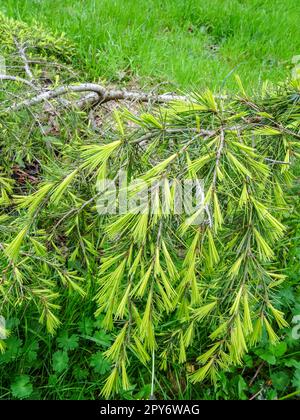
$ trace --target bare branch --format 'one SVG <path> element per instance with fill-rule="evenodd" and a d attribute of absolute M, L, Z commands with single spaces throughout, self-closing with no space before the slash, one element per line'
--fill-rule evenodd
<path fill-rule="evenodd" d="M 90 83 L 86 83 L 80 85 L 62 86 L 52 90 L 45 91 L 34 97 L 23 101 L 19 103 L 15 103 L 5 110 L 8 111 L 16 111 L 25 107 L 30 107 L 38 104 L 58 97 L 68 93 L 75 92 L 81 92 L 92 91 L 98 93 L 99 97 L 104 95 L 106 91 L 102 86 Z"/>
<path fill-rule="evenodd" d="M 103 103 L 113 100 L 123 100 L 143 102 L 148 102 L 163 103 L 178 100 L 186 101 L 190 99 L 186 96 L 170 94 L 163 94 L 159 95 L 149 94 L 141 92 L 135 92 L 123 90 L 110 90 L 112 91 L 107 91 L 105 97 L 104 95 Z"/>
<path fill-rule="evenodd" d="M 23 78 L 16 76 L 0 74 L 0 80 L 5 80 L 18 82 L 24 84 L 25 84 L 31 88 L 35 90 L 39 91 L 39 90 L 34 84 L 27 80 Z"/>
<path fill-rule="evenodd" d="M 6 112 L 15 111 L 24 108 L 34 106 L 40 103 L 54 99 L 66 94 L 71 93 L 90 92 L 90 93 L 73 104 L 77 107 L 82 108 L 88 105 L 90 106 L 96 103 L 105 103 L 114 100 L 120 100 L 146 102 L 163 103 L 178 100 L 188 101 L 189 97 L 170 94 L 154 95 L 144 93 L 122 90 L 107 90 L 101 85 L 90 83 L 85 83 L 78 85 L 72 85 L 62 86 L 52 90 L 45 91 L 34 97 L 25 100 L 19 103 L 15 103 L 13 104 L 5 110 Z"/>
<path fill-rule="evenodd" d="M 16 39 L 14 41 L 24 65 L 24 69 L 28 79 L 31 81 L 32 81 L 35 79 L 33 74 L 30 68 L 28 60 L 25 53 L 26 49 L 23 44 L 22 46 Z"/>

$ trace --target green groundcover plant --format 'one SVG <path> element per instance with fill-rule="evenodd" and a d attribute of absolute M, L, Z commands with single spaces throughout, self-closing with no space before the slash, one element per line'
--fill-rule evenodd
<path fill-rule="evenodd" d="M 280 295 L 287 279 L 281 262 L 282 242 L 287 232 L 286 217 L 290 210 L 289 192 L 295 178 L 294 171 L 299 154 L 300 125 L 300 82 L 296 80 L 274 87 L 265 84 L 258 94 L 248 95 L 238 77 L 239 95 L 214 95 L 211 91 L 195 92 L 186 99 L 159 106 L 141 106 L 134 112 L 123 106 L 110 114 L 100 130 L 92 126 L 88 111 L 69 105 L 65 109 L 63 100 L 76 100 L 71 92 L 50 102 L 15 110 L 10 106 L 29 94 L 20 80 L 6 81 L 11 88 L 1 89 L 0 118 L 0 188 L 0 269 L 0 313 L 8 319 L 17 318 L 17 323 L 37 322 L 52 336 L 60 331 L 51 354 L 54 386 L 60 374 L 68 368 L 70 357 L 78 351 L 80 338 L 102 342 L 100 350 L 92 348 L 87 365 L 106 378 L 101 384 L 101 394 L 105 399 L 130 390 L 136 371 L 169 372 L 177 365 L 193 385 L 208 379 L 217 384 L 222 380 L 223 372 L 244 364 L 247 352 L 259 344 L 276 347 L 290 320 L 284 313 Z M 15 48 L 27 41 L 26 50 L 31 63 L 32 83 L 41 83 L 43 89 L 58 86 L 68 78 L 79 80 L 67 67 L 68 57 L 75 52 L 67 42 L 42 33 L 17 23 L 11 22 L 4 29 L 12 35 L 2 40 L 8 68 L 18 67 L 18 77 L 29 75 L 16 57 Z M 137 203 L 146 187 L 151 190 L 155 213 L 148 208 L 128 208 L 119 213 L 101 214 L 101 205 L 111 199 L 112 189 L 100 190 L 102 180 L 116 181 L 121 170 L 126 173 L 127 186 L 118 185 L 120 194 L 126 194 L 129 201 Z M 189 215 L 176 212 L 176 202 L 182 183 L 201 179 L 204 194 L 202 205 Z M 8 362 L 18 358 L 6 352 L 25 352 L 33 363 L 39 354 L 37 344 L 26 350 L 17 337 L 12 336 L 0 341 L 0 348 Z M 21 373 L 11 385 L 12 396 L 25 399 L 33 393 L 29 375 Z M 84 331 L 82 306 L 90 301 L 89 309 L 95 316 L 89 331 Z M 42 63 L 60 60 L 60 68 L 54 66 L 44 74 Z M 88 377 L 86 367 L 78 367 L 77 377 Z M 33 57 L 38 53 L 42 57 L 38 63 Z M 68 316 L 77 323 L 69 326 Z M 99 329 L 95 336 L 94 321 Z"/>

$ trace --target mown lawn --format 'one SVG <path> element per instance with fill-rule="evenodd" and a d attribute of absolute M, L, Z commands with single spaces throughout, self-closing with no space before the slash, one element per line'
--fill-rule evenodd
<path fill-rule="evenodd" d="M 78 65 L 84 66 L 90 78 L 103 79 L 119 83 L 138 79 L 142 85 L 151 85 L 162 82 L 170 82 L 171 86 L 164 86 L 165 90 L 178 89 L 189 90 L 206 86 L 216 89 L 223 87 L 234 89 L 235 83 L 232 75 L 235 71 L 241 76 L 245 85 L 254 88 L 264 80 L 280 82 L 290 74 L 292 56 L 300 54 L 300 27 L 299 23 L 300 5 L 298 0 L 133 0 L 1 0 L 0 9 L 10 16 L 30 22 L 36 20 L 43 22 L 45 26 L 59 32 L 64 31 L 78 46 Z"/>

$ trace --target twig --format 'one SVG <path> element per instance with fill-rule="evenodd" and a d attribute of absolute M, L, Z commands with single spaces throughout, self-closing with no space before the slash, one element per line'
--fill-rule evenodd
<path fill-rule="evenodd" d="M 249 387 L 251 387 L 253 384 L 259 373 L 263 366 L 264 366 L 265 362 L 263 361 L 258 367 L 254 375 L 250 381 L 249 383 Z"/>
<path fill-rule="evenodd" d="M 26 49 L 23 44 L 22 46 L 15 38 L 14 40 L 15 44 L 18 50 L 20 56 L 23 62 L 25 72 L 29 80 L 31 81 L 35 79 L 32 72 L 31 71 L 28 60 L 25 53 Z"/>
<path fill-rule="evenodd" d="M 0 74 L 0 80 L 5 80 L 17 82 L 24 84 L 25 84 L 31 88 L 38 91 L 40 90 L 31 82 L 30 81 L 20 77 L 16 76 Z"/>
<path fill-rule="evenodd" d="M 150 400 L 154 400 L 155 399 L 154 392 L 155 374 L 155 351 L 153 347 L 152 354 L 152 361 L 151 378 L 151 385 Z"/>
<path fill-rule="evenodd" d="M 216 158 L 216 162 L 213 177 L 213 190 L 216 186 L 217 176 L 217 173 L 219 166 L 221 158 L 221 156 L 224 146 L 225 140 L 225 136 L 224 131 L 222 128 L 220 131 L 220 143 L 217 151 Z"/>
<path fill-rule="evenodd" d="M 130 144 L 142 143 L 157 136 L 157 135 L 161 135 L 165 134 L 168 135 L 177 134 L 181 134 L 185 132 L 190 133 L 196 133 L 200 135 L 198 136 L 204 136 L 204 137 L 208 136 L 212 136 L 216 134 L 216 131 L 212 130 L 200 130 L 200 131 L 196 128 L 190 127 L 192 128 L 173 128 L 169 129 L 167 128 L 163 130 L 155 131 L 148 133 L 139 138 L 130 141 Z"/>
<path fill-rule="evenodd" d="M 249 401 L 253 400 L 262 393 L 264 388 L 261 388 L 258 392 L 248 399 L 251 400 Z"/>
<path fill-rule="evenodd" d="M 275 164 L 288 165 L 290 165 L 290 162 L 287 162 L 276 160 L 269 158 L 264 158 L 265 161 Z"/>

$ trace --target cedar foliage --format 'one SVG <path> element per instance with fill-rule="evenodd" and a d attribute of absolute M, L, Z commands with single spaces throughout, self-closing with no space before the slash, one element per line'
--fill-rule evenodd
<path fill-rule="evenodd" d="M 33 108 L 14 113 L 0 112 L 0 167 L 0 225 L 1 312 L 35 307 L 40 320 L 53 335 L 59 326 L 64 299 L 79 294 L 77 308 L 80 312 L 80 299 L 94 299 L 96 307 L 95 316 L 101 319 L 103 327 L 115 333 L 115 341 L 105 354 L 113 366 L 102 392 L 105 397 L 129 386 L 128 368 L 133 359 L 146 366 L 155 355 L 156 368 L 166 370 L 173 364 L 181 364 L 191 371 L 190 380 L 194 383 L 209 377 L 216 382 L 220 371 L 242 363 L 244 354 L 266 335 L 272 344 L 280 338 L 280 329 L 288 325 L 283 313 L 278 308 L 278 291 L 285 278 L 273 251 L 286 231 L 281 219 L 288 210 L 286 189 L 293 181 L 293 165 L 299 156 L 300 120 L 300 81 L 292 81 L 277 87 L 264 86 L 259 94 L 249 96 L 238 79 L 241 94 L 220 96 L 209 91 L 192 93 L 189 103 L 178 102 L 133 113 L 126 108 L 114 112 L 114 120 L 100 132 L 93 131 L 86 114 L 75 109 L 59 110 L 59 101 L 53 101 L 48 115 L 43 104 Z M 166 198 L 163 202 L 158 189 L 155 197 L 156 213 L 126 210 L 123 214 L 102 215 L 97 212 L 97 199 L 109 197 L 97 190 L 97 183 L 105 178 L 115 180 L 120 170 L 126 170 L 129 182 L 137 180 L 164 188 Z M 176 193 L 180 182 L 186 179 L 202 179 L 205 193 L 204 207 L 189 216 L 177 214 L 175 210 Z M 135 200 L 142 191 L 138 184 L 130 184 L 124 191 L 130 199 Z M 11 99 L 6 90 L 2 90 L 0 107 Z M 204 215 L 201 224 L 193 224 L 201 211 Z M 5 352 L 5 341 L 1 341 L 1 349 Z M 37 76 L 40 72 L 38 65 L 34 70 Z M 166 180 L 174 180 L 170 188 Z M 194 358 L 196 348 L 199 358 Z"/>

